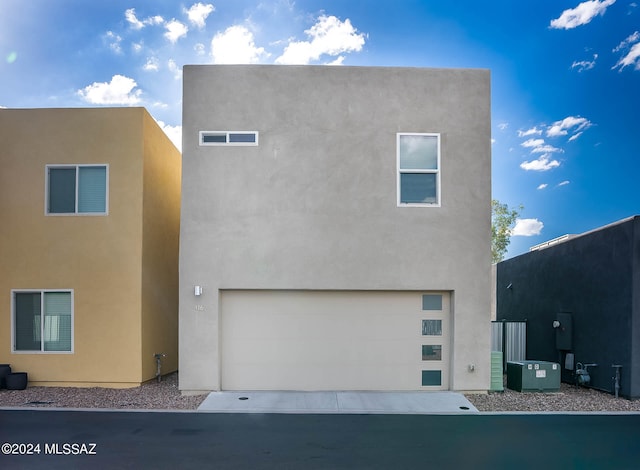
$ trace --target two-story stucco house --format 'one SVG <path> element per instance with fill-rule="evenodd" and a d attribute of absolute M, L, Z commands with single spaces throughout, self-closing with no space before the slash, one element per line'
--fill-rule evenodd
<path fill-rule="evenodd" d="M 490 382 L 490 73 L 486 70 L 356 67 L 232 65 L 184 67 L 183 136 L 183 170 L 180 255 L 180 388 L 184 393 L 211 390 L 488 390 Z"/>
<path fill-rule="evenodd" d="M 178 266 L 181 160 L 180 153 L 144 108 L 100 108 L 96 109 L 0 109 L 0 356 L 0 363 L 9 363 L 14 371 L 27 371 L 30 385 L 130 387 L 154 378 L 156 371 L 155 353 L 163 353 L 162 374 L 177 370 Z"/>

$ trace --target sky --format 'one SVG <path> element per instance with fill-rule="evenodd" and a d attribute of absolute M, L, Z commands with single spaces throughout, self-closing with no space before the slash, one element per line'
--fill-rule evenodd
<path fill-rule="evenodd" d="M 522 207 L 512 235 L 507 258 L 527 252 L 529 247 L 566 234 L 581 233 L 640 213 L 640 0 L 494 0 L 490 1 L 392 0 L 216 0 L 209 2 L 157 0 L 0 0 L 0 107 L 11 108 L 145 106 L 177 146 L 181 148 L 182 66 L 186 64 L 309 64 L 333 66 L 391 66 L 490 69 L 492 84 L 492 197 L 514 208 Z"/>

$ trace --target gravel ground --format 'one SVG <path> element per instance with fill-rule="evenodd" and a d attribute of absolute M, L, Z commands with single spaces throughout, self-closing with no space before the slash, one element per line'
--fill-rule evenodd
<path fill-rule="evenodd" d="M 559 392 L 534 393 L 530 392 L 523 393 L 505 388 L 503 392 L 491 392 L 487 394 L 469 394 L 464 396 L 480 411 L 495 412 L 512 411 L 539 412 L 640 412 L 640 400 L 629 400 L 622 398 L 616 398 L 613 394 L 593 389 L 562 383 Z"/>
<path fill-rule="evenodd" d="M 178 374 L 174 373 L 164 377 L 162 382 L 153 381 L 131 389 L 85 388 L 41 387 L 30 387 L 21 391 L 0 390 L 0 407 L 102 408 L 121 409 L 150 409 L 195 410 L 207 395 L 182 396 L 178 389 Z M 486 394 L 469 394 L 465 397 L 480 411 L 494 412 L 513 411 L 534 412 L 538 411 L 555 412 L 640 412 L 640 400 L 616 399 L 612 394 L 562 383 L 560 392 L 542 393 L 521 393 L 505 388 L 504 392 L 494 392 Z"/>
<path fill-rule="evenodd" d="M 206 397 L 206 395 L 190 396 L 182 396 L 178 389 L 178 374 L 174 373 L 164 377 L 160 383 L 154 381 L 146 383 L 139 387 L 124 389 L 98 388 L 46 387 L 28 387 L 24 390 L 0 390 L 0 407 L 45 407 L 68 408 L 100 408 L 123 409 L 160 409 L 183 410 L 195 410 Z"/>

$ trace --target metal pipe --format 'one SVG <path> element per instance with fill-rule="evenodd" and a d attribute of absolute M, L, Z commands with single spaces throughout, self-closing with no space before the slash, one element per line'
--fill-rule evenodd
<path fill-rule="evenodd" d="M 613 364 L 612 367 L 615 368 L 615 377 L 613 377 L 614 381 L 614 388 L 615 398 L 619 398 L 620 382 L 620 369 L 622 365 Z"/>
<path fill-rule="evenodd" d="M 156 359 L 156 363 L 157 367 L 156 376 L 157 382 L 161 382 L 161 376 L 162 378 L 161 371 L 161 362 L 163 357 L 166 357 L 166 354 L 162 353 L 156 353 L 155 352 L 154 357 Z"/>

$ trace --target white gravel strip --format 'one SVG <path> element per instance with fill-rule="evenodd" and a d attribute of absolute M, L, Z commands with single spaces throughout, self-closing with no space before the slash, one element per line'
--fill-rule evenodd
<path fill-rule="evenodd" d="M 525 412 L 640 412 L 640 400 L 630 400 L 623 398 L 616 398 L 613 394 L 593 389 L 562 383 L 559 392 L 534 393 L 530 392 L 518 392 L 505 388 L 503 392 L 491 392 L 487 394 L 466 394 L 466 398 L 481 412 L 508 412 L 512 411 Z"/>
<path fill-rule="evenodd" d="M 164 376 L 161 382 L 153 381 L 146 383 L 141 386 L 127 389 L 118 389 L 94 387 L 90 388 L 29 386 L 24 390 L 0 390 L 0 407 L 71 408 L 143 409 L 174 410 L 195 410 L 208 395 L 188 396 L 182 396 L 178 388 L 178 373 Z"/>

